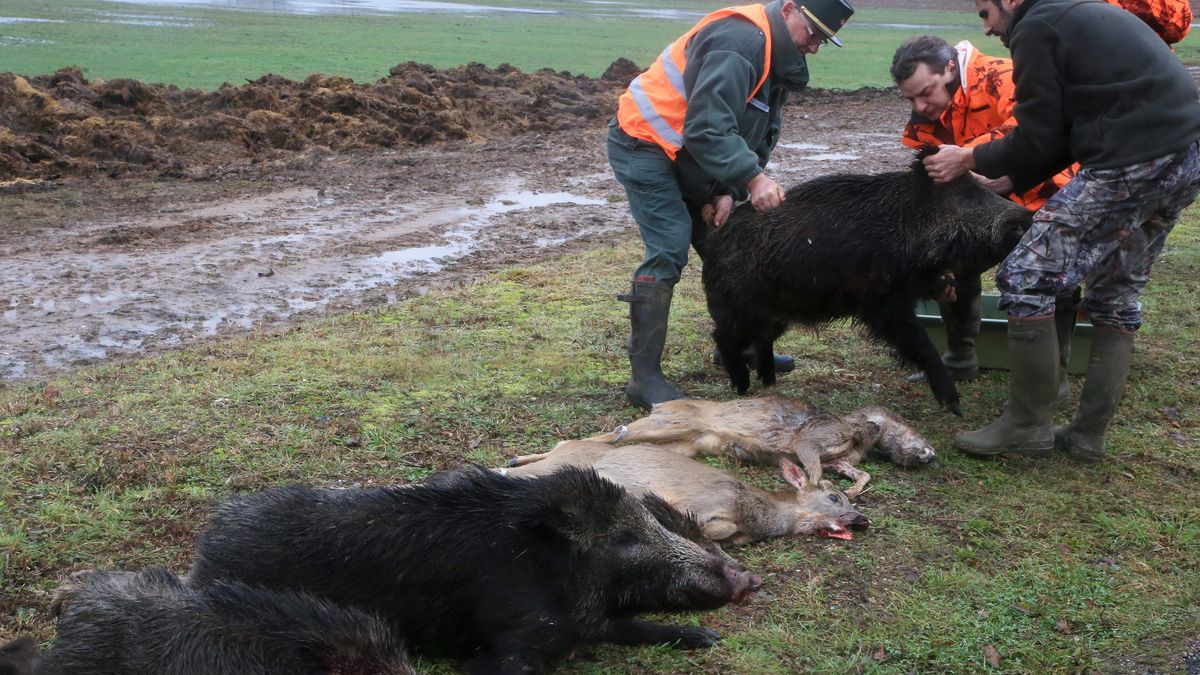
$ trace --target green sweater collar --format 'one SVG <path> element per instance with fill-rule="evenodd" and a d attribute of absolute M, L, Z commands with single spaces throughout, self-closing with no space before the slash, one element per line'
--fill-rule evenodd
<path fill-rule="evenodd" d="M 771 77 L 775 83 L 780 83 L 789 90 L 798 91 L 807 87 L 809 75 L 805 56 L 796 48 L 782 16 L 781 8 L 782 0 L 774 0 L 765 6 L 771 29 L 772 40 Z"/>

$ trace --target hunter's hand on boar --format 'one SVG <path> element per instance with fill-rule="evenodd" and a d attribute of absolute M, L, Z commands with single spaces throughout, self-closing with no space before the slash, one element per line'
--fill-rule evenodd
<path fill-rule="evenodd" d="M 991 179 L 971 171 L 969 176 L 973 181 L 994 193 L 1001 196 L 1007 196 L 1013 192 L 1014 187 L 1011 179 L 1006 176 L 996 179 Z"/>
<path fill-rule="evenodd" d="M 953 303 L 957 301 L 956 278 L 952 272 L 945 272 L 938 278 L 937 283 L 942 285 L 932 296 L 935 301 L 942 303 Z"/>
<path fill-rule="evenodd" d="M 733 205 L 733 198 L 728 195 L 720 195 L 712 202 L 704 205 L 701 210 L 701 214 L 704 221 L 707 225 L 716 228 L 722 227 L 725 223 L 732 211 Z"/>
<path fill-rule="evenodd" d="M 923 162 L 929 176 L 937 183 L 948 183 L 962 176 L 974 167 L 973 151 L 969 148 L 965 148 L 953 145 L 943 145 L 938 147 L 938 152 L 924 158 Z"/>
<path fill-rule="evenodd" d="M 785 190 L 764 173 L 760 173 L 751 179 L 747 186 L 750 193 L 750 201 L 755 210 L 761 212 L 769 211 L 777 207 L 784 201 Z"/>

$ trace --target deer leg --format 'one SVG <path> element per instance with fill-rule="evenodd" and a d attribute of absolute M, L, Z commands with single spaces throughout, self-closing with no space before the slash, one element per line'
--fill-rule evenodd
<path fill-rule="evenodd" d="M 626 439 L 629 430 L 628 426 L 622 425 L 617 427 L 612 431 L 607 433 L 595 435 L 582 440 L 612 444 L 618 443 Z"/>
<path fill-rule="evenodd" d="M 722 449 L 725 443 L 721 436 L 711 432 L 705 432 L 694 439 L 690 445 L 694 451 L 691 456 L 718 456 L 722 454 Z"/>
<path fill-rule="evenodd" d="M 517 467 L 540 461 L 548 457 L 551 453 L 547 452 L 545 453 L 541 453 L 518 456 L 510 459 L 507 465 L 509 467 Z"/>
<path fill-rule="evenodd" d="M 703 524 L 702 529 L 705 535 L 714 542 L 719 542 L 728 539 L 736 534 L 738 529 L 737 523 L 728 518 L 717 516 L 708 520 Z"/>
<path fill-rule="evenodd" d="M 794 450 L 801 467 L 803 468 L 810 482 L 815 485 L 820 483 L 823 472 L 821 457 L 822 447 L 818 444 L 811 441 L 800 441 L 795 445 Z"/>
<path fill-rule="evenodd" d="M 614 444 L 630 444 L 641 443 L 662 444 L 691 441 L 697 435 L 697 431 L 687 426 L 661 422 L 652 415 L 648 417 L 633 421 L 628 425 L 619 427 L 611 433 L 586 439 Z"/>
<path fill-rule="evenodd" d="M 839 460 L 826 466 L 841 475 L 856 482 L 851 487 L 845 490 L 847 497 L 852 500 L 856 498 L 862 491 L 871 478 L 869 473 L 858 468 L 843 460 Z"/>

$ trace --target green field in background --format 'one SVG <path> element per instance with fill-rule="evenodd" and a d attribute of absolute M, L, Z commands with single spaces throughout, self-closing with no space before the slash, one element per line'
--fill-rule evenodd
<path fill-rule="evenodd" d="M 0 70 L 35 76 L 78 65 L 89 79 L 126 77 L 187 87 L 215 88 L 225 81 L 236 85 L 270 72 L 295 79 L 314 73 L 348 76 L 359 82 L 375 82 L 397 63 L 415 61 L 443 68 L 476 61 L 493 67 L 506 62 L 526 71 L 549 68 L 597 77 L 616 59 L 624 56 L 645 67 L 663 47 L 693 23 L 693 17 L 666 19 L 632 16 L 624 6 L 588 5 L 563 0 L 499 1 L 492 5 L 555 10 L 557 14 L 473 14 L 416 12 L 366 15 L 333 14 L 309 15 L 171 6 L 163 7 L 85 0 L 51 4 L 40 0 L 5 0 L 0 11 Z M 891 85 L 886 71 L 896 45 L 909 34 L 934 32 L 953 42 L 969 37 L 986 53 L 1003 53 L 999 40 L 984 37 L 977 18 L 966 10 L 959 12 L 860 10 L 843 31 L 846 48 L 827 47 L 811 59 L 813 87 L 842 88 Z M 701 14 L 728 3 L 653 0 L 640 6 Z M 1189 37 L 1178 51 L 1185 61 L 1200 62 L 1200 38 Z M 52 22 L 11 22 L 4 18 L 42 19 Z"/>

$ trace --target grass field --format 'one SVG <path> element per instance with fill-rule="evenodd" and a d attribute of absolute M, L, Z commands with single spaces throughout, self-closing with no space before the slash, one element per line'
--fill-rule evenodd
<path fill-rule="evenodd" d="M 79 66 L 88 78 L 132 78 L 187 87 L 215 88 L 225 81 L 236 85 L 270 72 L 298 79 L 312 73 L 345 75 L 363 83 L 378 80 L 395 64 L 413 60 L 443 68 L 474 61 L 493 66 L 506 62 L 528 71 L 545 67 L 598 77 L 616 58 L 624 57 L 644 66 L 694 21 L 686 12 L 703 13 L 724 3 L 654 0 L 641 6 L 684 12 L 682 18 L 660 19 L 609 10 L 619 5 L 590 5 L 561 0 L 500 0 L 492 5 L 552 10 L 557 14 L 492 13 L 471 15 L 421 12 L 367 15 L 302 15 L 180 7 L 160 8 L 93 0 L 48 3 L 37 0 L 7 0 L 0 12 L 0 70 L 35 76 L 69 66 Z M 962 12 L 861 9 L 842 32 L 848 46 L 842 50 L 829 46 L 811 60 L 813 87 L 842 88 L 891 85 L 887 72 L 896 45 L 911 33 L 934 32 L 953 42 L 969 38 L 987 53 L 1003 54 L 999 41 L 982 35 L 978 20 L 965 6 Z M 1200 63 L 1200 38 L 1192 35 L 1177 50 L 1186 63 Z M 43 20 L 38 22 L 5 22 L 4 17 Z"/>
<path fill-rule="evenodd" d="M 185 572 L 207 510 L 229 494 L 299 481 L 319 485 L 383 484 L 414 480 L 467 459 L 489 465 L 626 422 L 637 413 L 624 402 L 628 306 L 615 301 L 642 250 L 632 234 L 614 245 L 496 274 L 476 284 L 308 324 L 284 334 L 256 334 L 71 374 L 46 382 L 0 383 L 0 640 L 26 633 L 52 638 L 49 593 L 66 574 L 79 569 L 164 564 Z M 1139 338 L 1129 390 L 1110 436 L 1113 462 L 1087 467 L 1065 459 L 976 461 L 953 451 L 952 434 L 989 421 L 1003 404 L 1007 377 L 997 372 L 960 387 L 966 420 L 937 411 L 925 385 L 904 383 L 902 368 L 847 325 L 787 334 L 778 347 L 798 356 L 798 372 L 782 377 L 776 391 L 837 411 L 879 402 L 907 417 L 941 453 L 934 465 L 911 471 L 874 459 L 863 466 L 876 477 L 859 501 L 873 528 L 852 541 L 782 539 L 730 550 L 766 581 L 752 603 L 686 618 L 722 632 L 726 639 L 710 651 L 678 652 L 665 647 L 584 649 L 562 669 L 574 673 L 1188 672 L 1181 654 L 1200 648 L 1200 452 L 1200 209 L 1193 207 L 1170 238 L 1144 300 L 1147 323 Z M 130 77 L 206 88 L 274 72 L 295 77 L 318 71 L 373 81 L 395 63 L 413 59 L 444 67 L 472 60 L 598 74 L 619 55 L 644 64 L 687 26 L 682 21 L 426 15 L 308 17 L 190 9 L 162 12 L 196 22 L 192 28 L 97 23 L 96 12 L 150 13 L 124 4 L 7 0 L 0 14 L 68 22 L 0 24 L 0 69 L 34 75 L 77 64 L 91 77 Z M 999 42 L 981 36 L 970 13 L 910 13 L 862 10 L 844 34 L 849 48 L 823 50 L 814 60 L 814 86 L 884 85 L 891 50 L 908 32 L 869 24 L 958 25 L 937 33 L 999 52 Z M 690 395 L 729 399 L 728 379 L 711 364 L 710 323 L 694 266 L 676 292 L 665 370 Z M 761 487 L 783 486 L 771 470 L 726 465 Z M 1178 50 L 1186 62 L 1198 62 L 1195 35 Z M 423 672 L 450 672 L 451 663 L 423 661 Z"/>
<path fill-rule="evenodd" d="M 375 310 L 314 322 L 290 333 L 226 340 L 39 383 L 0 389 L 0 638 L 30 632 L 49 638 L 48 593 L 67 572 L 94 567 L 135 568 L 159 562 L 184 572 L 206 510 L 229 494 L 297 481 L 322 485 L 390 483 L 415 479 L 466 459 L 490 465 L 622 423 L 637 413 L 624 403 L 626 307 L 613 299 L 641 251 L 633 238 L 617 245 L 495 275 L 482 282 Z M 766 581 L 752 604 L 693 617 L 727 636 L 717 648 L 702 652 L 606 647 L 581 652 L 566 672 L 784 673 L 789 672 L 982 672 L 997 658 L 1004 672 L 1183 672 L 1181 653 L 1200 638 L 1200 509 L 1193 495 L 1200 470 L 1200 281 L 1194 273 L 1200 252 L 1200 213 L 1193 209 L 1171 237 L 1150 288 L 1129 392 L 1110 436 L 1113 463 L 1086 467 L 1065 459 L 977 461 L 955 453 L 949 442 L 953 432 L 989 420 L 1003 404 L 1006 377 L 998 372 L 961 387 L 967 420 L 938 412 L 925 386 L 908 384 L 885 352 L 839 324 L 816 335 L 791 332 L 779 346 L 800 356 L 798 372 L 782 378 L 777 391 L 839 411 L 870 402 L 882 402 L 910 419 L 942 454 L 932 466 L 916 471 L 873 460 L 863 466 L 877 477 L 859 502 L 874 526 L 853 541 L 781 539 L 732 551 Z M 708 362 L 712 342 L 695 269 L 677 291 L 665 369 L 692 396 L 729 398 L 726 377 Z M 743 468 L 742 475 L 763 486 L 782 486 L 769 469 Z M 444 673 L 448 664 L 425 662 L 421 667 Z"/>

